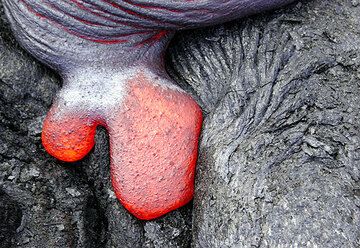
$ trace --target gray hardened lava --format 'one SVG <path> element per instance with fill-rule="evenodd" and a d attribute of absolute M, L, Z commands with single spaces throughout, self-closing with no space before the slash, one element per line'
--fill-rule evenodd
<path fill-rule="evenodd" d="M 20 206 L 10 198 L 7 194 L 0 190 L 0 217 L 1 221 L 0 226 L 0 241 L 1 247 L 10 247 L 14 243 L 17 230 L 21 224 L 22 215 Z"/>
<path fill-rule="evenodd" d="M 166 69 L 173 79 L 199 103 L 204 113 L 204 125 L 199 146 L 200 152 L 197 170 L 194 202 L 153 221 L 141 221 L 129 214 L 116 198 L 111 185 L 108 135 L 103 127 L 97 130 L 95 148 L 82 161 L 69 164 L 54 159 L 43 149 L 40 138 L 43 121 L 62 83 L 58 75 L 21 49 L 12 35 L 0 1 L 0 221 L 0 247 L 54 247 L 105 248 L 119 247 L 178 248 L 269 247 L 360 247 L 360 176 L 359 171 L 360 131 L 360 75 L 360 5 L 358 1 L 330 0 L 301 1 L 286 8 L 212 27 L 176 34 L 167 52 Z"/>
<path fill-rule="evenodd" d="M 169 48 L 170 74 L 196 96 L 206 114 L 200 147 L 200 157 L 197 172 L 193 217 L 193 247 L 360 247 L 359 157 L 360 137 L 360 77 L 360 46 L 359 23 L 360 6 L 353 1 L 332 0 L 328 1 L 315 0 L 302 2 L 276 14 L 244 20 L 202 31 L 191 32 L 178 36 L 178 41 Z"/>

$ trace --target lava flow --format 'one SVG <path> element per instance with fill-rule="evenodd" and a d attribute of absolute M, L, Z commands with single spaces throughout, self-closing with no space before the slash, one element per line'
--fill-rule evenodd
<path fill-rule="evenodd" d="M 194 191 L 194 177 L 199 137 L 202 121 L 201 110 L 194 100 L 177 86 L 166 73 L 163 56 L 167 46 L 176 31 L 186 29 L 216 24 L 284 5 L 295 0 L 115 0 L 3 0 L 6 13 L 16 37 L 22 46 L 37 58 L 60 73 L 65 82 L 44 122 L 42 136 L 43 145 L 50 155 L 67 162 L 74 162 L 83 158 L 92 150 L 97 126 L 101 125 L 107 128 L 110 139 L 111 177 L 116 196 L 127 210 L 139 218 L 147 220 L 156 218 L 186 204 L 192 199 Z"/>

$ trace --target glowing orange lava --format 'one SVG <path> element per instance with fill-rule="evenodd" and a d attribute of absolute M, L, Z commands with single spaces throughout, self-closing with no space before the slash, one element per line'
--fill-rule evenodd
<path fill-rule="evenodd" d="M 155 218 L 184 205 L 192 199 L 194 191 L 194 176 L 197 157 L 197 149 L 202 121 L 202 113 L 195 101 L 189 96 L 180 90 L 158 85 L 149 81 L 145 76 L 140 75 L 128 82 L 128 94 L 122 103 L 106 116 L 105 125 L 110 137 L 111 175 L 116 196 L 127 209 L 138 218 L 147 220 Z M 50 154 L 63 161 L 72 162 L 83 158 L 93 148 L 96 127 L 101 121 L 79 111 L 68 115 L 56 115 L 56 108 L 49 113 L 44 123 L 42 138 L 43 145 Z"/>

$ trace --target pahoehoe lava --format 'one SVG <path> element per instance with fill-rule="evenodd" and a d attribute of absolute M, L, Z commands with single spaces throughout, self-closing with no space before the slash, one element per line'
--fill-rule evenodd
<path fill-rule="evenodd" d="M 110 141 L 110 148 L 112 183 L 117 197 L 130 212 L 141 219 L 153 219 L 186 204 L 192 199 L 194 190 L 194 176 L 198 142 L 202 121 L 202 113 L 195 101 L 175 84 L 166 73 L 163 58 L 164 52 L 175 31 L 212 25 L 288 4 L 293 0 L 214 0 L 210 1 L 142 0 L 5 0 L 5 9 L 17 38 L 23 47 L 44 63 L 58 71 L 63 79 L 64 84 L 44 122 L 42 136 L 43 145 L 50 154 L 61 160 L 71 162 L 82 159 L 93 147 L 96 127 L 101 124 L 108 130 Z"/>

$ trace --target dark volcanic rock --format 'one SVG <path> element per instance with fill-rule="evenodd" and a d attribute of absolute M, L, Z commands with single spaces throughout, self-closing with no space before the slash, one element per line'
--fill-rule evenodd
<path fill-rule="evenodd" d="M 61 83 L 58 76 L 23 51 L 13 39 L 3 14 L 0 0 L 0 238 L 0 247 L 190 247 L 191 239 L 194 247 L 360 247 L 360 176 L 359 172 L 360 132 L 360 2 L 353 0 L 321 0 L 303 1 L 272 13 L 252 17 L 215 27 L 178 34 L 168 50 L 168 71 L 202 106 L 205 116 L 197 175 L 197 185 L 194 208 L 189 205 L 155 221 L 146 222 L 135 219 L 118 203 L 112 191 L 109 174 L 108 137 L 103 129 L 99 129 L 96 146 L 91 154 L 81 162 L 74 164 L 61 163 L 48 155 L 41 146 L 40 137 L 42 121 Z"/>
<path fill-rule="evenodd" d="M 357 1 L 337 0 L 302 1 L 274 14 L 255 17 L 214 28 L 181 35 L 170 50 L 172 64 L 170 68 L 173 76 L 195 94 L 207 115 L 204 124 L 197 175 L 193 229 L 194 247 L 360 247 L 360 201 L 359 197 L 360 107 L 360 31 L 360 7 Z"/>

